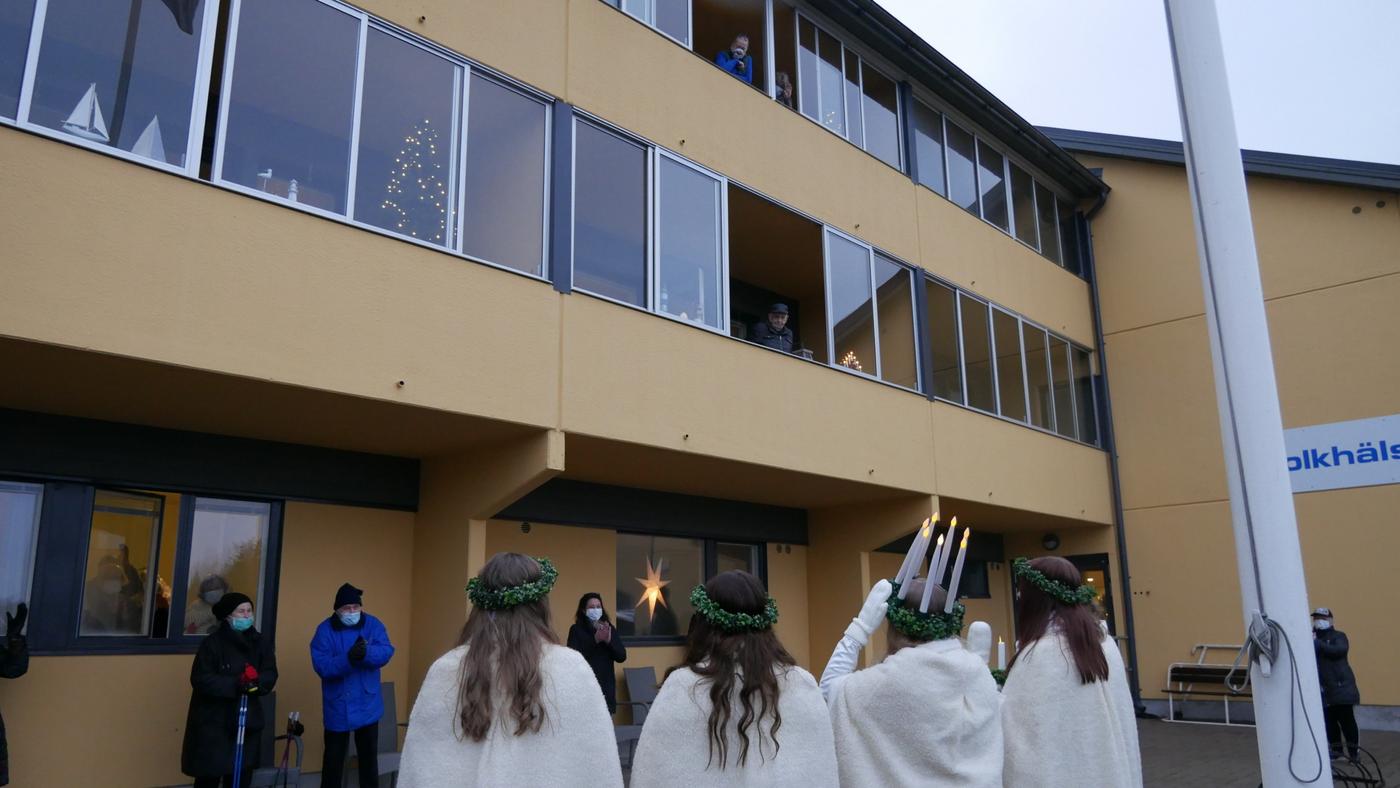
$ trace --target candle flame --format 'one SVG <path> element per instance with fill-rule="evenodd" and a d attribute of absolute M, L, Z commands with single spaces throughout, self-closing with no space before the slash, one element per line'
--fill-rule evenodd
<path fill-rule="evenodd" d="M 957 517 L 955 516 L 951 519 L 950 528 L 956 528 L 957 526 Z"/>
<path fill-rule="evenodd" d="M 998 644 L 1003 646 L 1005 642 L 1003 638 L 999 636 L 998 639 Z"/>
<path fill-rule="evenodd" d="M 921 534 L 922 538 L 927 539 L 929 538 L 931 530 L 929 521 L 927 520 L 923 523 Z"/>
<path fill-rule="evenodd" d="M 938 511 L 935 511 L 931 519 L 935 526 L 940 520 L 940 515 Z"/>
<path fill-rule="evenodd" d="M 941 548 L 945 540 L 945 536 L 942 534 L 940 534 L 936 542 L 936 546 Z"/>
<path fill-rule="evenodd" d="M 969 526 L 965 531 L 961 541 L 960 549 L 966 549 L 971 530 Z"/>

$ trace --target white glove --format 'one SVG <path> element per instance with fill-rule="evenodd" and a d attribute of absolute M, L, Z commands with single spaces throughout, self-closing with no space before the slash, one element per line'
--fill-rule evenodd
<path fill-rule="evenodd" d="M 983 621 L 974 621 L 969 627 L 966 642 L 966 649 L 984 662 L 988 662 L 992 644 L 991 639 L 992 635 L 990 625 Z"/>
<path fill-rule="evenodd" d="M 854 618 L 845 631 L 845 635 L 863 646 L 867 644 L 872 634 L 877 630 L 884 619 L 888 608 L 888 599 L 892 590 L 891 582 L 883 579 L 876 583 L 867 597 L 858 616 Z"/>

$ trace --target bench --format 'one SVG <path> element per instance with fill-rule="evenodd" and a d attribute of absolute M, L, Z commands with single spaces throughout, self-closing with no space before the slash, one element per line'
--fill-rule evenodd
<path fill-rule="evenodd" d="M 1205 660 L 1211 651 L 1229 651 L 1237 654 L 1241 647 L 1237 645 L 1223 644 L 1196 644 L 1191 651 L 1196 661 L 1172 663 L 1168 668 L 1166 686 L 1162 691 L 1167 695 L 1169 707 L 1167 720 L 1175 722 L 1192 722 L 1200 724 L 1222 724 L 1207 721 L 1178 719 L 1174 707 L 1175 701 L 1179 698 L 1184 701 L 1193 697 L 1219 698 L 1223 702 L 1225 725 L 1253 724 L 1231 721 L 1230 700 L 1251 700 L 1248 666 L 1243 666 L 1235 672 L 1234 681 L 1244 681 L 1243 687 L 1237 691 L 1227 683 L 1233 669 L 1231 664 L 1212 663 Z"/>

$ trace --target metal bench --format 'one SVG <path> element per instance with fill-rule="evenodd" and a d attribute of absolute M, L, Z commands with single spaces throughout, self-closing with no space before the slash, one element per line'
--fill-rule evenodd
<path fill-rule="evenodd" d="M 1167 720 L 1174 722 L 1189 722 L 1201 724 L 1249 725 L 1253 722 L 1235 722 L 1231 720 L 1230 699 L 1247 700 L 1253 698 L 1249 687 L 1249 675 L 1247 666 L 1242 666 L 1235 674 L 1235 681 L 1244 681 L 1242 689 L 1237 690 L 1226 683 L 1234 667 L 1230 664 L 1206 662 L 1208 654 L 1212 651 L 1227 651 L 1236 655 L 1242 646 L 1231 644 L 1197 644 L 1192 648 L 1193 662 L 1177 662 L 1170 665 L 1167 672 L 1166 687 L 1162 690 L 1167 696 L 1169 707 Z M 1176 717 L 1175 702 L 1179 697 L 1183 702 L 1192 697 L 1218 698 L 1223 702 L 1225 723 L 1200 720 L 1188 720 Z"/>

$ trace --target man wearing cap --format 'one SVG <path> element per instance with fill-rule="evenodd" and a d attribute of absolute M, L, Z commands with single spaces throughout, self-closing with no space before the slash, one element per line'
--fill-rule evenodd
<path fill-rule="evenodd" d="M 1359 691 L 1353 671 L 1348 661 L 1349 643 L 1347 636 L 1333 626 L 1333 615 L 1330 609 L 1323 607 L 1312 611 L 1315 652 L 1324 707 L 1324 717 L 1331 755 L 1334 759 L 1342 757 L 1342 741 L 1346 742 L 1347 756 L 1354 761 L 1358 758 L 1359 734 L 1353 707 L 1360 702 Z"/>
<path fill-rule="evenodd" d="M 794 339 L 792 330 L 786 326 L 789 318 L 789 310 L 787 305 L 783 303 L 775 303 L 770 308 L 766 320 L 753 325 L 751 332 L 751 341 L 761 345 L 787 353 L 792 353 L 794 349 Z"/>
<path fill-rule="evenodd" d="M 391 660 L 394 650 L 382 621 L 362 611 L 362 591 L 346 582 L 337 591 L 331 616 L 319 624 L 310 646 L 313 665 L 322 682 L 325 745 L 322 768 L 321 785 L 339 787 L 342 782 L 350 735 L 354 734 L 359 766 L 359 786 L 378 785 L 378 723 L 383 714 L 383 702 L 380 687 L 380 669 Z"/>

